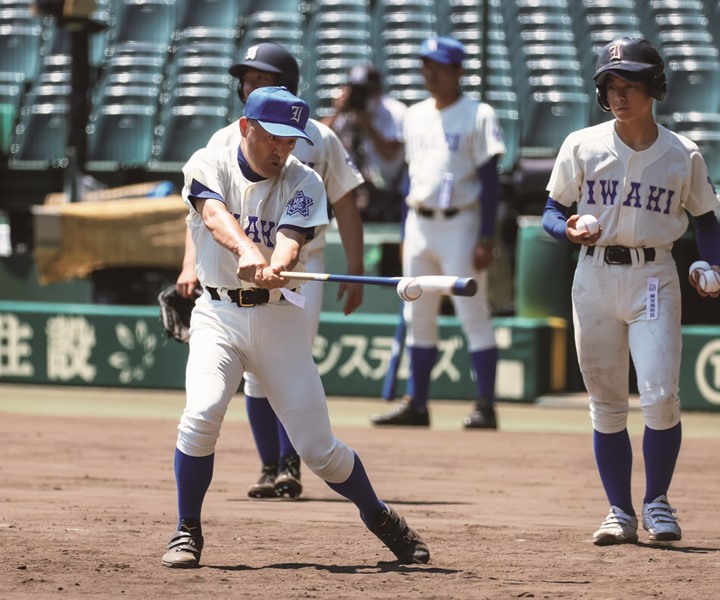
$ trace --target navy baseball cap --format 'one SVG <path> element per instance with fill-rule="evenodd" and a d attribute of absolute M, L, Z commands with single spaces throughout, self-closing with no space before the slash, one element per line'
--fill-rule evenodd
<path fill-rule="evenodd" d="M 454 38 L 442 36 L 428 38 L 422 44 L 419 55 L 422 58 L 426 58 L 442 64 L 455 65 L 461 65 L 465 57 L 465 50 L 463 44 Z"/>
<path fill-rule="evenodd" d="M 311 145 L 315 145 L 305 132 L 305 127 L 308 121 L 310 109 L 307 103 L 290 92 L 284 87 L 270 86 L 255 89 L 247 98 L 244 114 L 246 118 L 258 121 L 262 128 L 270 134 L 280 137 L 299 137 L 307 141 Z"/>

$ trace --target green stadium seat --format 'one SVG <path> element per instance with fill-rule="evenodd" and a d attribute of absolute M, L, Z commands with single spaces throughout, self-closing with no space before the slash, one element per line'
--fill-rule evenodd
<path fill-rule="evenodd" d="M 175 0 L 123 0 L 120 9 L 116 34 L 111 44 L 117 44 L 130 41 L 151 43 L 162 45 L 169 45 L 176 21 L 175 6 Z"/>
<path fill-rule="evenodd" d="M 8 156 L 10 152 L 10 144 L 22 102 L 22 93 L 23 89 L 21 85 L 17 83 L 0 83 L 0 155 L 4 157 Z"/>
<path fill-rule="evenodd" d="M 69 123 L 68 114 L 68 104 L 61 104 L 34 104 L 25 108 L 16 129 L 11 147 L 10 167 L 20 169 L 43 170 L 52 167 L 59 167 L 67 164 L 67 154 L 66 149 Z"/>
<path fill-rule="evenodd" d="M 164 171 L 173 170 L 179 171 L 184 163 L 199 149 L 205 147 L 213 133 L 228 124 L 228 108 L 184 105 L 175 107 L 169 114 L 162 117 L 156 140 L 153 161 L 151 168 Z"/>
<path fill-rule="evenodd" d="M 155 107 L 136 105 L 105 105 L 100 108 L 95 121 L 88 126 L 88 155 L 87 170 L 91 172 L 114 171 L 129 169 L 145 169 L 151 157 L 156 111 Z"/>
<path fill-rule="evenodd" d="M 41 26 L 23 25 L 6 25 L 0 27 L 0 71 L 20 73 L 26 81 L 30 82 L 34 80 L 38 72 L 40 61 L 40 52 L 42 45 L 42 30 Z"/>
<path fill-rule="evenodd" d="M 237 0 L 178 0 L 176 11 L 177 20 L 175 28 L 180 31 L 192 27 L 231 28 L 235 29 L 247 9 L 248 1 L 244 2 Z"/>

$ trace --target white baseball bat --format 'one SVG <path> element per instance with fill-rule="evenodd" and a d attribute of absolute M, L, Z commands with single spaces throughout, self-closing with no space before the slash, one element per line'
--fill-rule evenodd
<path fill-rule="evenodd" d="M 397 287 L 402 280 L 412 280 L 422 291 L 431 292 L 438 292 L 449 295 L 460 296 L 474 296 L 477 291 L 477 281 L 473 278 L 446 276 L 391 277 L 342 275 L 322 273 L 292 272 L 282 271 L 279 276 L 290 279 L 316 281 L 323 281 L 345 283 L 353 283 L 391 287 Z"/>

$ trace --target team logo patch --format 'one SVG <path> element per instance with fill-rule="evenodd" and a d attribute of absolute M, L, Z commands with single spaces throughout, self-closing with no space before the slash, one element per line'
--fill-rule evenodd
<path fill-rule="evenodd" d="M 244 57 L 244 60 L 256 60 L 256 57 L 258 49 L 258 45 L 255 45 L 248 48 Z"/>
<path fill-rule="evenodd" d="M 610 61 L 622 61 L 622 44 L 618 43 L 619 44 L 612 45 L 608 50 L 610 57 Z"/>
<path fill-rule="evenodd" d="M 291 108 L 292 113 L 291 120 L 295 121 L 299 123 L 301 119 L 302 115 L 303 106 L 301 105 L 293 105 Z"/>
<path fill-rule="evenodd" d="M 305 195 L 302 191 L 298 191 L 290 202 L 287 207 L 286 213 L 288 216 L 292 216 L 296 214 L 299 214 L 304 217 L 309 217 L 309 208 L 313 203 L 313 199 Z"/>

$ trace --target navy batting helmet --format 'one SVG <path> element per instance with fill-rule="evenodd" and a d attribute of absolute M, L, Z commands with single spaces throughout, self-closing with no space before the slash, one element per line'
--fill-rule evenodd
<path fill-rule="evenodd" d="M 605 83 L 608 75 L 612 74 L 628 81 L 647 84 L 650 95 L 658 101 L 663 101 L 667 93 L 667 85 L 664 70 L 664 61 L 654 46 L 645 39 L 639 38 L 622 37 L 614 40 L 604 46 L 599 52 L 595 74 L 593 78 L 596 83 L 597 100 L 601 108 L 605 111 L 610 111 Z"/>
<path fill-rule="evenodd" d="M 262 42 L 248 48 L 241 62 L 230 67 L 229 74 L 239 79 L 237 90 L 240 99 L 245 102 L 245 98 L 242 91 L 242 79 L 249 68 L 277 74 L 275 85 L 286 87 L 292 94 L 297 95 L 299 83 L 299 66 L 292 54 L 281 45 L 274 42 Z"/>

